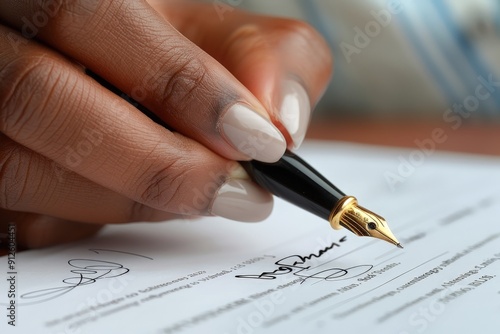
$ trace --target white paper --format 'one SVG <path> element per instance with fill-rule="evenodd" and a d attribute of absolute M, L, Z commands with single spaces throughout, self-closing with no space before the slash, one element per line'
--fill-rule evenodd
<path fill-rule="evenodd" d="M 357 237 L 345 230 L 333 231 L 327 222 L 278 199 L 272 217 L 260 224 L 244 224 L 216 218 L 205 218 L 195 221 L 178 221 L 159 224 L 134 224 L 109 227 L 95 238 L 78 243 L 15 254 L 15 298 L 8 298 L 9 280 L 7 257 L 0 258 L 0 267 L 5 274 L 0 285 L 0 301 L 2 305 L 1 332 L 48 333 L 360 333 L 497 333 L 500 326 L 500 160 L 488 157 L 390 149 L 335 143 L 307 143 L 300 154 L 346 193 L 356 196 L 361 204 L 385 217 L 395 234 L 404 245 L 402 250 L 379 240 Z M 8 307 L 11 300 L 15 302 L 15 327 L 11 326 Z M 401 177 L 394 183 L 394 174 Z"/>

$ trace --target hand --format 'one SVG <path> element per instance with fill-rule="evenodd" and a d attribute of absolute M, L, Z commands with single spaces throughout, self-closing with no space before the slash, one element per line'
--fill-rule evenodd
<path fill-rule="evenodd" d="M 211 214 L 242 221 L 258 221 L 266 217 L 272 209 L 272 197 L 250 181 L 243 169 L 234 161 L 253 159 L 270 162 L 278 160 L 287 147 L 296 148 L 303 139 L 312 107 L 320 97 L 330 76 L 331 60 L 327 47 L 319 35 L 307 25 L 296 21 L 258 16 L 230 9 L 221 15 L 213 5 L 187 2 L 147 2 L 138 0 L 49 0 L 43 1 L 3 0 L 0 5 L 0 232 L 10 221 L 17 224 L 18 241 L 21 246 L 36 247 L 73 240 L 95 233 L 103 224 L 136 221 L 160 221 L 183 215 L 202 215 Z M 151 110 L 175 131 L 170 131 L 154 123 L 132 106 L 85 75 L 84 68 L 91 70 Z"/>

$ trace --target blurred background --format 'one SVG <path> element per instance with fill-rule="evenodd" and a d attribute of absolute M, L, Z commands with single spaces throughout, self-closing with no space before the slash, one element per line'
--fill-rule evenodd
<path fill-rule="evenodd" d="M 298 18 L 306 21 L 315 27 L 329 43 L 335 56 L 335 71 L 333 80 L 318 110 L 326 113 L 334 107 L 347 116 L 356 116 L 370 114 L 395 117 L 438 117 L 445 109 L 463 101 L 469 95 L 474 95 L 476 86 L 481 83 L 476 77 L 481 76 L 487 80 L 490 75 L 500 83 L 500 0 L 443 0 L 421 1 L 397 0 L 352 0 L 348 1 L 300 0 L 252 0 L 242 2 L 242 6 L 250 10 L 273 15 Z M 476 117 L 500 120 L 500 86 L 491 97 L 481 102 Z"/>
<path fill-rule="evenodd" d="M 500 154 L 500 0 L 444 0 L 422 1 L 398 0 L 353 0 L 347 1 L 303 0 L 242 0 L 237 7 L 265 14 L 296 18 L 306 21 L 315 27 L 329 43 L 335 57 L 335 69 L 331 84 L 317 108 L 313 117 L 309 137 L 347 140 L 385 144 L 389 142 L 403 146 L 414 146 L 413 141 L 429 134 L 436 126 L 447 130 L 449 139 L 439 148 L 447 150 Z M 332 121 L 324 126 L 326 120 Z"/>

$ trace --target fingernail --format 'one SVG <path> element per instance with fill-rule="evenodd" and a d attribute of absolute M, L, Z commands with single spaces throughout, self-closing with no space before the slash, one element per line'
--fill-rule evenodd
<path fill-rule="evenodd" d="M 291 80 L 286 80 L 283 86 L 282 101 L 280 111 L 281 122 L 288 131 L 293 141 L 293 148 L 298 148 L 302 143 L 305 137 L 310 118 L 311 111 L 309 97 L 302 85 L 295 81 Z"/>
<path fill-rule="evenodd" d="M 245 222 L 255 222 L 260 221 L 268 217 L 272 210 L 273 204 L 273 200 L 272 195 L 265 191 L 250 180 L 240 179 L 230 179 L 220 187 L 211 205 L 210 213 L 214 215 L 234 220 Z"/>
<path fill-rule="evenodd" d="M 285 151 L 286 147 L 286 141 L 281 133 L 271 122 L 248 107 L 242 104 L 235 104 L 228 109 L 222 118 L 221 129 L 224 138 L 236 149 L 250 158 L 264 162 L 275 162 L 281 158 Z"/>

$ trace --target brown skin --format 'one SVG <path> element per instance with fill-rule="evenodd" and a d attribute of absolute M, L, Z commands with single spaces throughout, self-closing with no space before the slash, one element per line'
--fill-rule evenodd
<path fill-rule="evenodd" d="M 249 159 L 225 141 L 218 131 L 220 116 L 234 102 L 244 102 L 269 119 L 290 139 L 279 119 L 281 81 L 292 78 L 300 82 L 308 93 L 313 106 L 325 89 L 331 73 L 332 59 L 325 42 L 311 27 L 299 21 L 254 15 L 236 9 L 226 12 L 221 20 L 212 5 L 190 2 L 109 0 L 67 1 L 43 24 L 37 26 L 38 32 L 31 40 L 22 35 L 25 17 L 30 21 L 40 12 L 49 13 L 37 1 L 5 0 L 0 3 L 0 233 L 11 222 L 16 222 L 20 247 L 39 247 L 76 240 L 94 234 L 105 224 L 138 221 L 161 221 L 176 217 L 180 214 L 205 215 L 208 207 L 200 207 L 187 211 L 181 208 L 193 202 L 191 190 L 215 181 L 211 175 L 218 175 L 217 184 L 222 184 L 238 160 Z M 164 120 L 175 132 L 169 131 L 154 123 L 129 104 L 99 85 L 84 73 L 84 67 L 92 70 L 126 93 L 133 96 Z M 68 159 L 69 150 L 83 147 L 91 158 Z"/>

